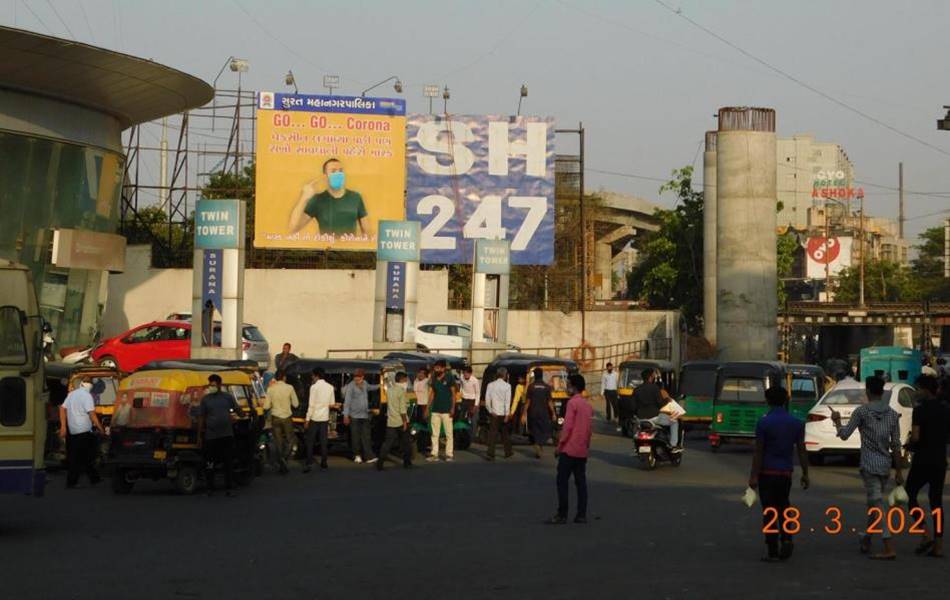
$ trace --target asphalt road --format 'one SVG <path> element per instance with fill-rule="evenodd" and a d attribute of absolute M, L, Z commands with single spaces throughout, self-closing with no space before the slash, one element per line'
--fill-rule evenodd
<path fill-rule="evenodd" d="M 63 474 L 54 474 L 45 499 L 0 496 L 0 598 L 546 598 L 794 598 L 943 597 L 950 583 L 950 561 L 912 556 L 913 538 L 898 536 L 899 559 L 892 563 L 873 562 L 858 554 L 855 530 L 864 525 L 864 497 L 856 467 L 844 463 L 812 469 L 812 490 L 793 490 L 793 502 L 804 514 L 794 557 L 787 563 L 763 565 L 760 512 L 740 504 L 751 454 L 747 447 L 728 447 L 713 455 L 699 438 L 692 438 L 682 465 L 645 472 L 636 465 L 629 444 L 599 423 L 588 468 L 591 521 L 586 525 L 547 526 L 540 523 L 555 510 L 554 457 L 534 460 L 527 447 L 516 447 L 516 457 L 487 464 L 479 446 L 457 455 L 456 463 L 421 464 L 407 472 L 393 464 L 385 473 L 335 457 L 329 471 L 303 475 L 298 465 L 287 477 L 267 473 L 235 498 L 173 495 L 167 483 L 139 483 L 131 496 L 113 496 L 108 485 L 65 491 Z M 826 535 L 824 510 L 837 505 L 844 513 L 845 533 Z"/>

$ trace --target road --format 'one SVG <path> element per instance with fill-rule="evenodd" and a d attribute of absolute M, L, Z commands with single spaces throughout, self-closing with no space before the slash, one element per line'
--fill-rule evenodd
<path fill-rule="evenodd" d="M 11 598 L 368 598 L 673 598 L 818 597 L 857 598 L 943 594 L 950 582 L 948 562 L 912 556 L 913 538 L 899 536 L 897 562 L 872 563 L 857 553 L 857 537 L 849 531 L 864 524 L 863 492 L 856 467 L 844 463 L 812 469 L 812 490 L 793 490 L 793 503 L 801 509 L 803 532 L 798 536 L 795 556 L 785 564 L 761 564 L 760 513 L 739 503 L 751 459 L 748 447 L 728 447 L 713 455 L 700 438 L 691 438 L 682 466 L 643 471 L 634 464 L 628 443 L 598 422 L 589 468 L 591 521 L 586 525 L 547 526 L 540 523 L 555 509 L 552 456 L 536 461 L 525 447 L 517 447 L 514 459 L 484 462 L 481 446 L 458 454 L 456 463 L 421 464 L 407 472 L 393 464 L 385 473 L 335 457 L 328 472 L 300 473 L 299 465 L 287 477 L 267 473 L 234 498 L 172 495 L 167 483 L 140 482 L 131 496 L 113 496 L 107 484 L 65 491 L 63 474 L 53 474 L 46 498 L 0 497 L 0 597 Z M 824 511 L 829 505 L 842 507 L 846 532 L 826 535 Z"/>

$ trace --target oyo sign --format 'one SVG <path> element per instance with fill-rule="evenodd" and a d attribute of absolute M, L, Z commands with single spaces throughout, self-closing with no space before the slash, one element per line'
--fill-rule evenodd
<path fill-rule="evenodd" d="M 807 244 L 807 251 L 810 259 L 821 264 L 829 264 L 835 261 L 840 254 L 841 246 L 837 238 L 832 238 L 817 237 L 813 238 L 809 238 Z"/>
<path fill-rule="evenodd" d="M 812 279 L 824 279 L 828 276 L 836 276 L 844 269 L 851 265 L 851 254 L 853 238 L 845 236 L 843 237 L 813 237 L 808 239 L 806 243 L 806 277 Z"/>

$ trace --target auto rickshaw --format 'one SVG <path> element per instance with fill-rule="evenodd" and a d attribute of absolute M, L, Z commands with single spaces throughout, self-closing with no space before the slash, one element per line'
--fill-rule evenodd
<path fill-rule="evenodd" d="M 297 439 L 298 454 L 303 454 L 305 448 L 304 435 L 309 398 L 309 389 L 312 384 L 312 371 L 318 367 L 323 373 L 325 380 L 334 387 L 336 403 L 343 405 L 342 388 L 352 380 L 354 372 L 358 369 L 365 370 L 365 381 L 372 385 L 380 385 L 380 390 L 368 392 L 368 399 L 372 422 L 371 426 L 374 449 L 378 449 L 381 445 L 385 434 L 385 414 L 387 388 L 395 383 L 395 373 L 406 370 L 401 362 L 387 359 L 299 359 L 287 367 L 285 371 L 286 382 L 294 387 L 300 402 L 299 408 L 293 410 L 293 421 Z M 331 410 L 328 435 L 330 451 L 349 454 L 351 446 L 347 427 L 343 424 L 343 410 Z"/>
<path fill-rule="evenodd" d="M 922 355 L 920 351 L 909 348 L 897 347 L 870 347 L 861 349 L 860 354 L 860 380 L 864 381 L 868 376 L 878 376 L 888 382 L 913 384 L 922 371 Z"/>
<path fill-rule="evenodd" d="M 552 398 L 557 419 L 553 426 L 553 435 L 556 440 L 564 418 L 564 413 L 569 395 L 567 387 L 569 375 L 579 372 L 577 363 L 572 360 L 545 356 L 509 352 L 500 354 L 487 366 L 483 374 L 481 390 L 481 405 L 478 421 L 479 425 L 476 437 L 480 443 L 486 443 L 488 435 L 489 417 L 484 400 L 488 384 L 494 380 L 498 369 L 503 367 L 507 370 L 510 384 L 512 388 L 513 415 L 512 424 L 512 443 L 531 443 L 527 430 L 521 423 L 525 400 L 518 397 L 519 403 L 515 405 L 518 380 L 522 377 L 526 378 L 525 391 L 534 382 L 534 369 L 542 368 L 544 381 L 552 387 Z"/>
<path fill-rule="evenodd" d="M 202 476 L 204 462 L 198 440 L 198 408 L 207 388 L 209 375 L 214 372 L 220 376 L 225 390 L 234 396 L 242 412 L 234 416 L 235 452 L 234 474 L 238 483 L 249 483 L 259 469 L 258 437 L 260 432 L 259 416 L 262 402 L 252 377 L 245 369 L 223 367 L 219 360 L 204 364 L 193 361 L 165 361 L 154 363 L 127 376 L 120 383 L 111 426 L 111 446 L 106 464 L 113 469 L 112 480 L 113 492 L 121 494 L 129 493 L 138 478 L 170 479 L 178 493 L 190 494 L 195 491 Z"/>
<path fill-rule="evenodd" d="M 712 407 L 716 389 L 716 375 L 720 362 L 711 360 L 701 360 L 686 362 L 680 371 L 678 397 L 686 413 L 679 419 L 686 431 L 691 429 L 708 428 L 712 420 Z"/>
<path fill-rule="evenodd" d="M 656 382 L 671 395 L 675 398 L 677 386 L 677 376 L 675 368 L 672 362 L 663 360 L 636 359 L 622 362 L 618 368 L 619 373 L 618 382 L 618 405 L 617 409 L 622 435 L 628 437 L 633 434 L 631 424 L 635 410 L 632 399 L 635 388 L 643 383 L 642 372 L 647 369 L 652 369 L 660 375 Z"/>
<path fill-rule="evenodd" d="M 787 386 L 786 378 L 789 374 L 785 363 L 770 361 L 726 362 L 719 367 L 717 374 L 716 394 L 713 403 L 713 417 L 710 427 L 709 439 L 712 451 L 717 451 L 722 444 L 728 442 L 749 442 L 754 440 L 757 421 L 769 410 L 764 391 L 773 386 Z"/>
<path fill-rule="evenodd" d="M 784 387 L 789 391 L 789 413 L 805 422 L 809 412 L 825 393 L 827 378 L 823 368 L 813 365 L 792 364 L 787 367 L 786 383 Z"/>
<path fill-rule="evenodd" d="M 425 368 L 431 371 L 432 366 L 439 360 L 444 360 L 452 371 L 458 374 L 461 374 L 467 363 L 466 358 L 448 355 L 431 353 L 420 351 L 398 351 L 386 354 L 382 359 L 401 362 L 404 366 L 410 382 L 414 379 L 416 375 L 421 368 Z"/>
<path fill-rule="evenodd" d="M 50 362 L 45 365 L 46 384 L 49 390 L 49 400 L 47 404 L 47 433 L 45 451 L 45 459 L 48 467 L 62 464 L 65 459 L 65 447 L 58 433 L 60 425 L 59 406 L 63 403 L 67 395 L 78 387 L 84 377 L 90 377 L 93 385 L 91 390 L 97 415 L 101 423 L 108 433 L 111 421 L 121 373 L 114 368 L 90 364 L 71 364 L 59 362 Z M 109 441 L 107 436 L 100 440 L 99 457 L 108 455 Z"/>

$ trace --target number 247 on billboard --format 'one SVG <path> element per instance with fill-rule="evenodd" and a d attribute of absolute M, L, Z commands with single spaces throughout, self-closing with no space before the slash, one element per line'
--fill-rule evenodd
<path fill-rule="evenodd" d="M 554 119 L 536 117 L 450 116 L 413 115 L 409 118 L 407 135 L 408 169 L 406 208 L 407 219 L 421 222 L 421 262 L 444 264 L 471 263 L 475 238 L 510 239 L 512 264 L 552 264 L 554 255 Z"/>

